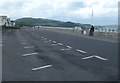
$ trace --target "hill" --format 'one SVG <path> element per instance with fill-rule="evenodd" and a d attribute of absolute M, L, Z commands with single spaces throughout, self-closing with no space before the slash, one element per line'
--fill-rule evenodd
<path fill-rule="evenodd" d="M 16 25 L 21 26 L 28 26 L 33 27 L 34 25 L 38 26 L 41 25 L 39 26 L 44 26 L 57 27 L 67 27 L 65 28 L 69 27 L 67 28 L 77 27 L 81 27 L 83 29 L 87 29 L 91 27 L 91 25 L 89 24 L 84 24 L 71 22 L 69 21 L 65 22 L 54 20 L 49 19 L 35 18 L 21 18 L 16 20 Z"/>

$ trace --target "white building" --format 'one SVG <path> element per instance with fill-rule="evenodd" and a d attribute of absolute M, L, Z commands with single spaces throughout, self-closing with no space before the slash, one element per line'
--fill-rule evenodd
<path fill-rule="evenodd" d="M 7 26 L 15 26 L 15 21 L 11 21 L 10 18 L 9 18 L 6 16 L 0 16 L 0 26 L 6 25 Z"/>
<path fill-rule="evenodd" d="M 117 33 L 118 31 L 118 26 L 116 25 L 105 25 L 107 26 L 103 26 L 102 29 L 101 27 L 99 31 L 102 32 L 113 32 Z"/>
<path fill-rule="evenodd" d="M 11 26 L 15 26 L 15 21 L 11 21 Z"/>
<path fill-rule="evenodd" d="M 6 24 L 7 22 L 7 16 L 0 16 L 0 26 L 2 26 Z"/>
<path fill-rule="evenodd" d="M 74 26 L 73 31 L 79 31 L 83 29 L 80 27 L 75 27 Z"/>

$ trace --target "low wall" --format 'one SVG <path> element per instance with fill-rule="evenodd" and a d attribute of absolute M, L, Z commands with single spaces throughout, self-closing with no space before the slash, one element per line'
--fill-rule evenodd
<path fill-rule="evenodd" d="M 107 37 L 118 38 L 118 33 L 108 32 L 94 32 L 94 35 L 97 36 L 103 36 Z"/>
<path fill-rule="evenodd" d="M 82 30 L 74 31 L 71 29 L 64 29 L 50 28 L 41 28 L 43 29 L 55 31 L 61 31 L 65 32 L 78 34 L 89 35 L 89 30 Z M 118 38 L 118 33 L 108 32 L 94 32 L 94 36 L 98 37 L 96 36 L 101 37 L 107 37 L 114 38 Z"/>

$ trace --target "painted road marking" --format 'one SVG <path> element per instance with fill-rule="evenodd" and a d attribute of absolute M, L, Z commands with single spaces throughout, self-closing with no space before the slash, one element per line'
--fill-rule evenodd
<path fill-rule="evenodd" d="M 39 53 L 30 53 L 28 54 L 24 54 L 21 56 L 28 56 L 33 55 L 37 55 Z"/>
<path fill-rule="evenodd" d="M 51 44 L 55 46 L 56 45 L 58 45 L 62 46 L 64 44 L 60 43 L 56 43 L 58 44 Z"/>
<path fill-rule="evenodd" d="M 25 43 L 20 43 L 23 44 L 27 44 Z"/>
<path fill-rule="evenodd" d="M 94 57 L 94 56 L 95 55 L 83 58 L 81 59 L 88 59 Z"/>
<path fill-rule="evenodd" d="M 48 38 L 43 38 L 46 40 Z"/>
<path fill-rule="evenodd" d="M 53 43 L 56 43 L 56 41 L 53 41 Z"/>
<path fill-rule="evenodd" d="M 33 68 L 32 71 L 34 71 L 46 68 L 53 66 L 51 65 L 47 65 L 45 66 L 40 67 L 36 68 Z"/>
<path fill-rule="evenodd" d="M 64 49 L 60 49 L 63 50 L 71 50 L 72 47 L 70 46 L 65 46 L 68 48 Z"/>
<path fill-rule="evenodd" d="M 49 41 L 51 41 L 50 39 Z"/>
<path fill-rule="evenodd" d="M 88 53 L 82 50 L 76 49 L 76 51 L 86 54 L 84 53 Z"/>
<path fill-rule="evenodd" d="M 100 59 L 103 60 L 109 60 L 104 58 L 103 58 L 99 56 L 94 55 L 96 56 L 95 57 Z"/>
<path fill-rule="evenodd" d="M 42 38 L 44 38 L 43 36 Z"/>
<path fill-rule="evenodd" d="M 72 50 L 70 49 L 61 49 L 62 51 L 67 50 Z"/>
<path fill-rule="evenodd" d="M 27 49 L 28 48 L 34 48 L 34 46 L 30 46 L 26 47 L 23 47 Z"/>
<path fill-rule="evenodd" d="M 61 43 L 57 43 L 62 46 L 64 44 Z"/>
<path fill-rule="evenodd" d="M 70 49 L 73 47 L 67 46 L 66 47 Z"/>
<path fill-rule="evenodd" d="M 108 60 L 108 59 L 103 58 L 99 56 L 93 55 L 88 57 L 82 58 L 83 59 L 87 59 L 95 57 L 96 58 L 103 60 Z"/>

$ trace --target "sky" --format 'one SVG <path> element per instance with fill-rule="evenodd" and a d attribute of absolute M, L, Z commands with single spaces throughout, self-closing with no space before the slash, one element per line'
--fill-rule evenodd
<path fill-rule="evenodd" d="M 15 20 L 19 18 L 26 17 L 41 18 L 57 20 L 62 21 L 70 21 L 78 23 L 89 24 L 91 24 L 92 12 L 93 9 L 93 25 L 109 25 L 118 24 L 118 0 L 0 0 L 0 16 L 6 15 L 7 16 L 13 20 Z"/>

